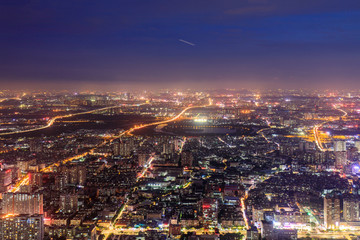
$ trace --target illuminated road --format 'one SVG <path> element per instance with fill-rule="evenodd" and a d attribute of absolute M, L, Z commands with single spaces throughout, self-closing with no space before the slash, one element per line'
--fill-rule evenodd
<path fill-rule="evenodd" d="M 203 106 L 192 106 L 188 107 L 183 110 L 177 115 L 174 117 L 170 119 L 157 122 L 155 122 L 138 126 L 136 126 L 124 132 L 122 135 L 125 134 L 130 134 L 134 131 L 151 126 L 152 126 L 169 123 L 177 120 L 187 111 L 194 108 L 199 108 L 209 106 L 207 105 Z"/>
<path fill-rule="evenodd" d="M 280 144 L 274 141 L 270 141 L 265 135 L 263 132 L 263 131 L 268 130 L 273 128 L 271 127 L 267 128 L 264 128 L 258 131 L 257 130 L 257 134 L 261 134 L 261 135 L 267 142 L 267 143 L 271 144 L 272 143 L 276 145 L 277 146 L 277 150 L 280 150 Z M 271 150 L 265 153 L 264 155 L 266 155 L 274 152 L 276 150 L 274 149 L 272 150 Z"/>
<path fill-rule="evenodd" d="M 130 197 L 134 191 L 136 191 L 137 187 L 133 187 L 129 194 L 126 197 L 125 203 L 121 206 L 120 211 L 116 217 L 112 220 L 106 230 L 101 231 L 103 232 L 101 233 L 105 235 L 105 240 L 111 234 L 127 234 L 131 233 L 132 234 L 149 230 L 160 231 L 158 230 L 164 231 L 168 231 L 168 228 L 161 228 L 163 229 L 155 228 L 120 228 L 115 226 L 118 219 L 120 219 L 122 215 L 127 207 L 130 199 Z M 136 179 L 136 183 L 142 178 L 143 178 L 150 167 L 151 167 L 152 161 L 156 158 L 154 157 L 155 153 L 153 153 L 148 160 L 143 169 Z M 190 180 L 185 184 L 180 188 L 184 189 L 190 186 L 192 182 L 192 178 L 190 178 Z M 169 194 L 171 193 L 167 193 L 163 195 L 163 197 Z"/>
<path fill-rule="evenodd" d="M 27 174 L 25 176 L 21 178 L 13 188 L 9 189 L 8 193 L 9 192 L 13 193 L 19 191 L 21 186 L 26 185 L 28 185 L 30 180 L 30 176 L 31 175 Z"/>
<path fill-rule="evenodd" d="M 339 108 L 334 104 L 333 107 L 337 110 L 343 113 L 344 114 L 340 117 L 345 117 L 349 114 L 344 110 Z"/>
<path fill-rule="evenodd" d="M 67 158 L 63 160 L 52 164 L 42 169 L 40 169 L 40 172 L 51 172 L 53 167 L 58 166 L 59 166 L 61 161 L 62 164 L 64 164 L 68 162 L 85 156 L 89 153 L 93 151 L 94 151 L 95 147 L 87 152 L 74 156 Z M 28 185 L 30 179 L 30 175 L 28 173 L 21 178 L 20 179 L 13 188 L 12 188 L 7 192 L 17 192 L 19 191 L 21 186 L 26 185 Z"/>
<path fill-rule="evenodd" d="M 247 216 L 246 215 L 246 207 L 245 202 L 248 197 L 248 192 L 253 189 L 255 189 L 257 184 L 260 183 L 264 182 L 265 181 L 271 177 L 269 175 L 268 177 L 264 177 L 260 182 L 252 184 L 245 192 L 244 198 L 243 196 L 241 199 L 241 207 L 243 215 L 244 220 L 246 225 L 246 228 L 249 229 L 249 225 Z"/>
<path fill-rule="evenodd" d="M 87 114 L 89 114 L 100 111 L 109 110 L 109 109 L 123 107 L 122 105 L 120 106 L 113 106 L 97 109 L 84 112 L 77 113 L 59 116 L 57 116 L 51 119 L 47 122 L 47 125 L 36 128 L 24 130 L 10 132 L 0 133 L 0 136 L 4 136 L 8 135 L 25 133 L 37 131 L 41 130 L 46 129 L 52 126 L 57 120 L 72 117 Z M 135 106 L 139 106 L 139 103 L 138 105 Z"/>
<path fill-rule="evenodd" d="M 250 186 L 250 188 L 245 191 L 245 193 L 244 197 L 241 198 L 241 207 L 243 215 L 244 220 L 246 225 L 246 228 L 249 229 L 249 224 L 248 219 L 246 213 L 246 207 L 245 202 L 248 197 L 248 192 L 256 187 L 256 184 L 254 184 Z M 276 142 L 273 142 L 268 139 L 264 134 L 263 131 L 271 129 L 270 123 L 267 120 L 267 123 L 269 127 L 267 128 L 259 129 L 261 130 L 257 131 L 257 134 L 261 134 L 264 139 L 270 144 L 273 143 L 277 145 L 278 150 L 280 149 L 280 145 Z M 271 153 L 275 151 L 276 150 L 271 150 L 266 153 L 265 154 L 265 155 Z M 262 181 L 264 181 L 269 178 L 267 178 Z"/>
<path fill-rule="evenodd" d="M 128 130 L 123 132 L 118 136 L 112 138 L 108 141 L 110 142 L 114 140 L 127 134 L 131 134 L 133 131 L 137 130 L 151 126 L 168 123 L 178 120 L 185 112 L 193 108 L 201 108 L 209 105 L 205 105 L 203 106 L 193 106 L 187 107 L 181 111 L 178 115 L 170 119 L 151 123 L 133 127 Z M 94 152 L 98 148 L 105 145 L 107 141 L 104 142 L 91 149 L 88 151 L 78 155 L 70 157 L 52 164 L 40 170 L 40 172 L 51 172 L 53 167 L 61 165 L 60 163 L 64 164 L 71 161 L 85 156 L 88 154 Z M 13 188 L 9 189 L 8 192 L 15 192 L 19 191 L 21 186 L 29 184 L 30 176 L 31 175 L 27 174 L 20 179 Z M 56 117 L 51 120 L 51 125 L 58 119 L 79 115 L 92 113 L 98 111 L 106 110 L 115 107 L 113 106 L 112 107 L 108 107 L 89 111 L 85 112 Z M 150 166 L 153 159 L 151 157 L 142 172 L 137 179 L 137 181 L 144 176 L 147 170 Z M 120 218 L 124 209 L 124 207 L 116 219 Z M 30 130 L 30 131 L 34 131 L 39 130 L 39 128 Z M 40 129 L 46 128 L 50 126 L 45 126 Z M 15 134 L 14 133 L 5 133 L 8 134 Z M 114 106 L 119 108 L 120 106 Z M 21 132 L 16 132 L 19 133 Z"/>
<path fill-rule="evenodd" d="M 13 99 L 16 100 L 22 100 L 19 98 L 2 98 L 4 99 L 0 99 L 0 103 L 5 101 Z"/>
<path fill-rule="evenodd" d="M 327 150 L 325 147 L 324 147 L 319 134 L 319 128 L 323 126 L 325 124 L 329 122 L 330 121 L 326 121 L 322 123 L 314 126 L 313 131 L 314 136 L 315 140 L 315 142 L 319 150 L 323 152 Z M 336 105 L 333 105 L 334 108 L 339 111 L 343 113 L 342 117 L 346 117 L 348 114 L 347 112 L 341 109 L 336 107 Z"/>
<path fill-rule="evenodd" d="M 219 137 L 218 136 L 218 140 L 226 145 L 230 148 L 235 148 L 236 146 L 228 144 L 228 143 Z"/>
<path fill-rule="evenodd" d="M 328 122 L 324 122 L 318 125 L 315 125 L 313 129 L 313 133 L 315 138 L 315 142 L 319 150 L 323 152 L 326 151 L 326 148 L 324 148 L 321 140 L 319 134 L 319 128 L 323 126 L 323 125 Z"/>
<path fill-rule="evenodd" d="M 208 105 L 204 106 L 191 106 L 184 109 L 179 114 L 174 117 L 170 119 L 151 123 L 133 127 L 128 130 L 123 132 L 118 136 L 112 138 L 109 142 L 110 142 L 114 140 L 127 134 L 131 134 L 133 131 L 137 130 L 151 126 L 168 123 L 178 120 L 185 112 L 193 108 L 199 108 L 209 106 Z M 104 140 L 104 142 L 93 148 L 88 151 L 78 155 L 70 157 L 52 164 L 40 170 L 40 172 L 51 172 L 53 167 L 61 165 L 60 163 L 64 164 L 71 161 L 85 156 L 90 153 L 94 152 L 98 147 L 104 146 L 108 142 Z M 56 117 L 50 120 L 49 126 L 45 126 L 39 129 L 46 128 L 50 126 L 58 119 L 79 115 L 92 113 L 98 111 L 106 110 L 115 107 L 113 106 L 112 107 L 108 107 L 89 111 L 75 114 L 71 114 L 63 116 Z M 15 192 L 19 191 L 21 186 L 29 184 L 30 176 L 31 175 L 27 174 L 18 180 L 15 186 L 7 192 Z M 150 166 L 152 161 L 155 158 L 151 157 L 145 166 L 145 167 L 139 176 L 138 175 L 137 181 L 144 176 L 147 170 Z M 116 220 L 122 215 L 124 208 L 123 208 L 118 216 Z M 40 130 L 38 129 L 26 130 L 26 132 Z M 25 131 L 23 131 L 15 133 L 21 133 Z M 5 133 L 8 134 L 14 134 L 12 133 Z M 120 106 L 114 106 L 119 108 Z"/>
<path fill-rule="evenodd" d="M 246 207 L 245 202 L 248 197 L 248 192 L 256 187 L 256 184 L 254 184 L 250 186 L 250 188 L 245 191 L 245 193 L 244 197 L 241 198 L 241 207 L 243 215 L 244 220 L 246 225 L 246 229 L 249 229 L 249 224 L 248 219 L 246 213 Z M 267 180 L 269 177 L 263 180 L 263 181 Z"/>
<path fill-rule="evenodd" d="M 273 144 L 277 145 L 277 150 L 280 150 L 280 144 L 274 141 L 270 141 L 265 135 L 263 132 L 263 131 L 271 129 L 276 128 L 276 127 L 271 126 L 271 124 L 267 119 L 266 122 L 268 126 L 269 127 L 261 129 L 256 132 L 257 134 L 261 134 L 264 139 L 269 143 L 275 143 Z M 272 152 L 274 151 L 270 151 L 266 153 L 264 154 L 267 154 Z"/>
<path fill-rule="evenodd" d="M 272 129 L 270 127 L 268 128 L 264 128 L 258 131 L 257 130 L 257 134 L 261 134 L 264 139 L 269 143 L 271 143 L 268 138 L 264 135 L 263 131 L 265 130 Z"/>
<path fill-rule="evenodd" d="M 320 223 L 316 217 L 312 212 L 312 210 L 308 207 L 303 206 L 298 202 L 296 202 L 296 204 L 300 210 L 304 212 L 308 215 L 310 216 L 310 221 L 316 224 L 316 226 L 320 226 Z"/>
<path fill-rule="evenodd" d="M 179 150 L 179 154 L 181 154 L 183 150 L 183 148 L 187 140 L 187 138 L 185 137 L 183 137 L 183 141 L 182 142 Z"/>
<path fill-rule="evenodd" d="M 245 196 L 241 198 L 241 207 L 243 215 L 243 218 L 245 222 L 246 228 L 247 229 L 249 229 L 248 219 L 246 213 L 246 209 L 245 200 L 247 199 L 248 195 L 248 191 L 246 191 L 245 194 Z"/>
<path fill-rule="evenodd" d="M 130 197 L 132 193 L 135 189 L 134 187 L 127 196 L 125 202 L 124 200 L 124 204 L 121 207 L 121 209 L 118 215 L 114 218 L 110 224 L 110 229 L 113 229 L 118 219 L 121 218 L 122 215 L 127 206 L 130 199 Z M 154 154 L 155 156 L 154 152 L 149 158 L 140 174 L 137 176 L 135 184 L 142 178 L 146 175 L 145 174 L 147 171 L 151 166 L 152 162 L 155 159 Z"/>
<path fill-rule="evenodd" d="M 112 220 L 106 230 L 101 231 L 103 232 L 101 233 L 105 235 L 105 240 L 111 234 L 127 234 L 131 233 L 132 234 L 149 230 L 160 231 L 158 230 L 164 231 L 168 231 L 168 228 L 161 228 L 163 229 L 155 228 L 120 228 L 115 226 L 118 219 L 120 219 L 124 212 L 127 206 L 130 199 L 131 194 L 135 191 L 136 191 L 137 187 L 133 187 L 129 194 L 126 197 L 125 203 L 121 206 L 120 211 L 116 217 Z M 136 183 L 142 178 L 143 178 L 150 167 L 151 167 L 152 161 L 156 158 L 154 157 L 155 153 L 153 153 L 148 160 L 143 169 L 136 179 Z M 181 187 L 182 188 L 184 189 L 190 186 L 192 182 L 192 178 L 190 178 L 188 182 Z M 180 151 L 180 154 L 186 141 L 186 137 L 184 137 Z M 169 194 L 170 193 L 165 193 L 163 197 Z"/>

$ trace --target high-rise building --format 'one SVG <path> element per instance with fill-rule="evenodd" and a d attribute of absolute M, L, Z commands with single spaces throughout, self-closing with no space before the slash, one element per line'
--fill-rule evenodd
<path fill-rule="evenodd" d="M 78 184 L 78 170 L 76 166 L 69 166 L 69 168 L 67 168 L 67 173 L 69 176 L 69 182 L 67 183 L 72 184 Z"/>
<path fill-rule="evenodd" d="M 134 145 L 133 139 L 132 141 L 118 142 L 114 143 L 113 147 L 113 151 L 114 155 L 122 155 L 120 156 L 126 157 L 130 156 L 132 151 L 133 151 Z"/>
<path fill-rule="evenodd" d="M 358 154 L 357 148 L 355 147 L 350 147 L 347 151 L 347 159 L 351 161 L 356 161 L 357 159 L 355 158 Z"/>
<path fill-rule="evenodd" d="M 173 143 L 169 142 L 163 144 L 163 149 L 162 153 L 165 154 L 173 154 L 175 150 L 175 147 Z"/>
<path fill-rule="evenodd" d="M 84 165 L 78 165 L 77 167 L 77 171 L 78 177 L 77 181 L 79 185 L 84 186 L 86 182 L 87 174 L 86 166 Z"/>
<path fill-rule="evenodd" d="M 32 172 L 29 174 L 30 178 L 30 185 L 33 186 L 41 187 L 42 185 L 43 178 L 42 173 L 38 172 Z"/>
<path fill-rule="evenodd" d="M 120 146 L 120 155 L 123 156 L 127 157 L 131 155 L 131 153 L 132 149 L 130 144 L 128 143 L 121 143 Z"/>
<path fill-rule="evenodd" d="M 2 208 L 1 211 L 2 214 L 11 214 L 15 215 L 22 214 L 28 214 L 32 215 L 37 214 L 43 214 L 43 195 L 39 193 L 29 194 L 31 193 L 3 193 L 2 198 L 3 196 L 3 199 L 1 203 Z"/>
<path fill-rule="evenodd" d="M 33 160 L 21 160 L 17 161 L 17 168 L 19 169 L 20 173 L 23 172 L 27 172 L 29 168 L 31 165 L 35 165 L 36 163 L 36 159 L 31 159 Z"/>
<path fill-rule="evenodd" d="M 70 165 L 62 166 L 61 170 L 61 174 L 59 178 L 54 181 L 59 184 L 58 187 L 61 185 L 63 188 L 67 185 L 80 185 L 84 186 L 86 181 L 86 166 L 84 165 L 79 164 L 75 165 Z"/>
<path fill-rule="evenodd" d="M 273 239 L 273 231 L 274 229 L 273 222 L 269 222 L 265 220 L 262 220 L 261 223 L 261 237 L 264 239 Z"/>
<path fill-rule="evenodd" d="M 11 183 L 12 179 L 12 169 L 1 169 L 0 172 L 0 192 L 3 192 L 7 190 Z"/>
<path fill-rule="evenodd" d="M 274 229 L 274 230 L 272 238 L 274 240 L 286 240 L 284 239 L 291 240 L 296 240 L 297 238 L 297 230 L 295 229 Z"/>
<path fill-rule="evenodd" d="M 347 162 L 347 161 L 346 142 L 342 140 L 337 140 L 333 142 L 334 151 L 335 157 L 335 165 L 337 168 L 341 168 L 345 166 Z"/>
<path fill-rule="evenodd" d="M 358 198 L 353 197 L 343 198 L 343 217 L 346 222 L 352 222 L 359 221 L 360 219 L 360 210 L 359 206 L 360 202 Z"/>
<path fill-rule="evenodd" d="M 182 144 L 182 141 L 179 139 L 175 139 L 174 142 L 174 149 L 177 153 L 181 148 Z"/>
<path fill-rule="evenodd" d="M 181 155 L 181 166 L 187 166 L 191 167 L 193 164 L 193 159 L 194 161 L 192 153 L 189 151 L 183 151 Z"/>
<path fill-rule="evenodd" d="M 217 225 L 218 213 L 218 202 L 216 199 L 210 198 L 205 198 L 201 200 L 202 205 L 203 221 L 204 226 L 215 226 Z"/>
<path fill-rule="evenodd" d="M 5 240 L 42 240 L 44 237 L 44 221 L 42 215 L 19 215 L 17 216 L 11 216 L 0 218 L 0 239 Z"/>
<path fill-rule="evenodd" d="M 315 146 L 313 142 L 307 142 L 303 141 L 305 142 L 300 142 L 299 145 L 299 150 L 305 152 L 309 151 L 314 150 Z"/>
<path fill-rule="evenodd" d="M 258 240 L 260 239 L 260 235 L 257 228 L 254 226 L 251 227 L 251 228 L 247 230 L 247 233 L 246 240 Z"/>
<path fill-rule="evenodd" d="M 334 152 L 335 156 L 335 165 L 337 168 L 341 168 L 345 166 L 347 163 L 347 152 L 343 152 L 337 151 L 338 152 Z"/>
<path fill-rule="evenodd" d="M 342 152 L 346 151 L 346 142 L 342 140 L 336 140 L 336 142 L 335 140 L 333 144 L 334 148 L 334 152 Z"/>
<path fill-rule="evenodd" d="M 292 156 L 294 152 L 294 149 L 293 144 L 282 144 L 280 147 L 280 154 L 283 155 L 288 156 Z"/>
<path fill-rule="evenodd" d="M 78 210 L 78 195 L 74 194 L 64 194 L 60 195 L 60 201 L 59 206 L 60 204 L 60 211 L 67 213 L 69 213 L 74 212 Z"/>
<path fill-rule="evenodd" d="M 325 152 L 317 151 L 315 153 L 315 164 L 319 165 L 323 164 L 326 160 L 326 154 Z"/>
<path fill-rule="evenodd" d="M 360 141 L 355 141 L 355 147 L 356 147 L 358 152 L 360 152 Z"/>
<path fill-rule="evenodd" d="M 147 161 L 148 157 L 148 155 L 146 154 L 140 153 L 138 156 L 138 162 L 139 166 L 142 166 L 140 167 L 144 166 Z"/>
<path fill-rule="evenodd" d="M 68 181 L 67 180 L 67 176 L 62 174 L 60 175 L 56 175 L 55 178 L 55 189 L 59 191 L 61 191 L 65 189 L 67 185 Z"/>
<path fill-rule="evenodd" d="M 77 165 L 75 166 L 70 166 L 70 168 L 68 168 L 69 180 L 69 184 L 80 185 L 84 186 L 86 181 L 86 166 L 82 165 Z"/>
<path fill-rule="evenodd" d="M 326 196 L 324 199 L 324 224 L 326 228 L 338 228 L 340 223 L 340 200 L 339 198 Z"/>

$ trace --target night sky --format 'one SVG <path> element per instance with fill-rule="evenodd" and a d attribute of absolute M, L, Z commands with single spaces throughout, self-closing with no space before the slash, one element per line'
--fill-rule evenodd
<path fill-rule="evenodd" d="M 360 0 L 352 0 L 185 0 L 179 1 L 133 0 L 0 0 L 0 78 L 1 88 L 11 87 L 15 84 L 38 86 L 64 86 L 70 88 L 76 86 L 103 86 L 120 88 L 132 85 L 147 87 L 151 86 L 220 87 L 282 87 L 286 88 L 299 87 L 307 88 L 318 87 L 328 88 L 337 87 L 351 88 L 360 86 Z"/>

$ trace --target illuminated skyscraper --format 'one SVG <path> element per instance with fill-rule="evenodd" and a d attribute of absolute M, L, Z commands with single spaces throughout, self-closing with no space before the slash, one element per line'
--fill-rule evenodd
<path fill-rule="evenodd" d="M 78 195 L 74 194 L 63 194 L 61 195 L 60 196 L 60 211 L 67 213 L 69 213 L 74 212 L 78 210 Z"/>
<path fill-rule="evenodd" d="M 131 141 L 119 142 L 115 142 L 113 146 L 113 151 L 114 155 L 120 155 L 124 157 L 126 157 L 130 156 L 134 148 L 134 142 L 132 139 Z"/>
<path fill-rule="evenodd" d="M 273 239 L 273 231 L 274 229 L 273 222 L 269 222 L 265 220 L 262 220 L 261 223 L 261 237 L 264 239 Z"/>
<path fill-rule="evenodd" d="M 343 203 L 343 217 L 345 221 L 350 222 L 355 222 L 360 220 L 360 210 L 359 206 L 360 202 L 358 198 L 353 197 L 351 198 L 344 198 Z"/>
<path fill-rule="evenodd" d="M 333 142 L 334 147 L 335 161 L 335 165 L 337 168 L 341 168 L 345 166 L 347 162 L 347 161 L 346 142 L 342 140 L 337 140 Z"/>
<path fill-rule="evenodd" d="M 12 169 L 4 169 L 0 170 L 0 192 L 2 192 L 6 191 L 11 183 L 12 177 Z"/>
<path fill-rule="evenodd" d="M 335 156 L 335 165 L 337 168 L 341 168 L 345 166 L 347 163 L 347 154 L 346 152 L 342 152 L 338 151 L 339 152 L 334 152 Z"/>
<path fill-rule="evenodd" d="M 217 225 L 218 213 L 218 202 L 216 199 L 208 198 L 204 198 L 202 201 L 202 206 L 203 220 L 203 224 L 206 226 L 215 226 Z"/>
<path fill-rule="evenodd" d="M 38 193 L 31 194 L 27 193 L 3 193 L 2 198 L 3 196 L 3 199 L 1 203 L 2 208 L 1 213 L 4 214 L 11 214 L 15 215 L 22 214 L 28 214 L 32 215 L 37 214 L 43 214 L 43 195 Z"/>
<path fill-rule="evenodd" d="M 326 228 L 338 228 L 340 223 L 340 199 L 335 197 L 330 197 L 326 196 L 324 199 L 324 224 Z"/>
<path fill-rule="evenodd" d="M 163 149 L 162 153 L 165 154 L 173 154 L 175 150 L 175 147 L 173 143 L 172 142 L 168 142 L 163 144 Z"/>
<path fill-rule="evenodd" d="M 75 165 L 70 165 L 62 166 L 61 172 L 62 174 L 56 180 L 56 184 L 60 185 L 60 186 L 64 187 L 67 185 L 85 185 L 86 179 L 86 166 L 81 164 L 77 164 Z"/>
<path fill-rule="evenodd" d="M 336 142 L 335 140 L 333 144 L 334 146 L 334 152 L 342 152 L 346 151 L 346 142 L 342 140 L 336 140 Z"/>
<path fill-rule="evenodd" d="M 355 141 L 355 147 L 356 147 L 358 152 L 360 152 L 360 141 Z"/>

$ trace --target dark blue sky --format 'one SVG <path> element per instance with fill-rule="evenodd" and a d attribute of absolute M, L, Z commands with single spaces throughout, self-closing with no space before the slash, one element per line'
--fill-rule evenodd
<path fill-rule="evenodd" d="M 137 0 L 50 0 L 0 0 L 0 83 L 5 88 L 15 83 L 26 83 L 30 84 L 51 83 L 67 86 L 89 84 L 120 87 L 132 84 L 141 84 L 166 86 L 172 83 L 185 86 L 207 86 L 246 87 L 251 86 L 282 87 L 359 87 L 360 64 L 360 0 L 190 0 L 177 1 Z M 195 47 L 180 41 L 179 39 L 194 43 Z"/>

